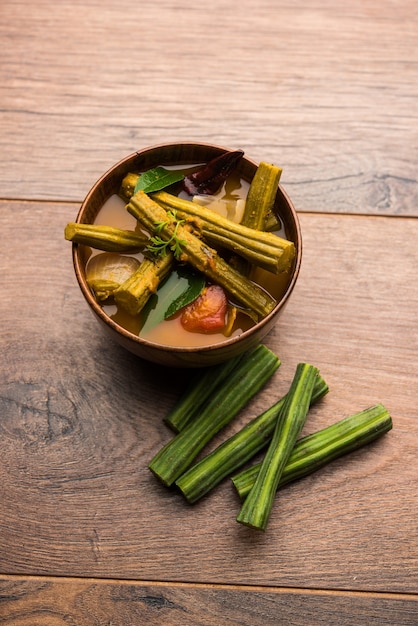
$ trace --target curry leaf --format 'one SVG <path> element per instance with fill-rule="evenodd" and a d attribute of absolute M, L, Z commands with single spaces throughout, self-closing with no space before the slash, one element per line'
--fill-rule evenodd
<path fill-rule="evenodd" d="M 178 273 L 187 280 L 188 284 L 185 290 L 170 304 L 165 313 L 165 320 L 180 310 L 180 309 L 194 301 L 201 293 L 206 283 L 204 276 L 196 272 L 192 272 L 183 268 L 178 270 Z"/>
<path fill-rule="evenodd" d="M 135 186 L 134 193 L 142 189 L 145 193 L 149 193 L 157 191 L 169 186 L 176 182 L 180 181 L 184 179 L 184 174 L 178 170 L 168 170 L 163 167 L 159 166 L 142 173 L 139 177 Z"/>

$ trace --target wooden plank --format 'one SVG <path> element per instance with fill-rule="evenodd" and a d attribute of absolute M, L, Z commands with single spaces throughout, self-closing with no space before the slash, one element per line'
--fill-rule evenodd
<path fill-rule="evenodd" d="M 77 205 L 61 203 L 1 202 L 0 231 L 7 245 L 0 258 L 2 282 L 0 351 L 2 358 L 0 385 L 0 485 L 2 509 L 0 539 L 0 572 L 6 574 L 116 577 L 177 582 L 242 584 L 383 592 L 418 592 L 416 454 L 418 439 L 416 362 L 418 285 L 416 279 L 418 222 L 413 219 L 324 215 L 302 215 L 305 252 L 300 279 L 292 299 L 266 343 L 280 355 L 283 364 L 271 382 L 238 418 L 231 431 L 269 406 L 287 390 L 297 361 L 308 360 L 318 366 L 332 388 L 328 397 L 312 411 L 306 429 L 307 433 L 377 402 L 384 402 L 394 418 L 395 429 L 376 443 L 281 491 L 267 533 L 260 535 L 235 523 L 239 503 L 228 482 L 199 504 L 190 508 L 178 495 L 161 487 L 147 469 L 147 462 L 170 435 L 161 420 L 190 374 L 149 365 L 107 341 L 84 303 L 73 275 L 69 243 L 63 240 L 63 226 L 75 216 Z"/>
<path fill-rule="evenodd" d="M 287 3 L 268 0 L 234 3 L 212 0 L 210 7 L 198 3 L 186 9 L 182 2 L 90 0 L 73 2 L 1 0 L 0 9 L 0 38 L 3 43 L 0 70 L 0 191 L 2 198 L 81 200 L 97 178 L 115 162 L 138 149 L 164 141 L 201 140 L 244 149 L 254 160 L 270 160 L 284 167 L 282 182 L 300 211 L 418 215 L 418 186 L 416 172 L 418 153 L 417 11 L 415 1 L 368 0 L 345 3 L 311 0 Z"/>
<path fill-rule="evenodd" d="M 418 614 L 418 596 L 406 596 L 391 594 L 336 593 L 323 591 L 302 591 L 294 589 L 265 589 L 258 587 L 234 587 L 187 585 L 166 585 L 150 582 L 11 577 L 0 577 L 1 618 L 16 626 L 23 626 L 29 623 L 34 626 L 45 626 L 68 623 L 86 626 L 94 623 L 107 624 L 138 624 L 200 626 L 239 624 L 243 626 L 290 624 L 294 626 L 325 623 L 329 626 L 343 626 L 395 624 L 399 626 L 416 626 Z"/>

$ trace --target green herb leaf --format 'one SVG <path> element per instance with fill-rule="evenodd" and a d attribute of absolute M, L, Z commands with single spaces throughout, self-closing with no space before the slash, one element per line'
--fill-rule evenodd
<path fill-rule="evenodd" d="M 177 233 L 179 226 L 184 223 L 185 220 L 178 220 L 176 223 L 174 232 L 170 238 L 166 240 L 161 238 L 159 235 L 155 235 L 149 238 L 150 244 L 144 249 L 156 255 L 165 256 L 168 249 L 171 249 L 176 259 L 179 259 L 182 253 L 182 247 L 187 243 L 183 240 L 178 238 Z M 155 222 L 155 233 L 161 233 L 164 227 L 169 223 L 165 221 L 161 221 L 159 222 Z M 176 211 L 170 211 L 167 214 L 176 221 Z"/>
<path fill-rule="evenodd" d="M 141 329 L 141 335 L 143 335 L 156 325 L 175 313 L 181 308 L 195 299 L 201 292 L 205 284 L 205 280 L 203 276 L 195 272 L 187 270 L 186 268 L 178 268 L 173 270 L 166 280 L 161 284 L 157 291 L 148 301 L 143 310 L 144 322 Z"/>
<path fill-rule="evenodd" d="M 206 281 L 203 275 L 189 270 L 185 268 L 178 268 L 177 273 L 188 281 L 188 285 L 181 295 L 179 296 L 170 304 L 165 313 L 165 319 L 169 318 L 185 306 L 186 306 L 195 300 L 201 293 L 206 283 Z"/>
<path fill-rule="evenodd" d="M 135 186 L 134 193 L 142 189 L 146 193 L 158 191 L 173 184 L 174 183 L 184 179 L 184 174 L 178 170 L 168 170 L 163 167 L 159 166 L 147 171 L 140 175 Z"/>

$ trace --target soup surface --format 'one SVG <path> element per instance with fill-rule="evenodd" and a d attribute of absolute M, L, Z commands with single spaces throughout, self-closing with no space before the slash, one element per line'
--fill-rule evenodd
<path fill-rule="evenodd" d="M 205 346 L 237 336 L 254 325 L 254 321 L 244 312 L 239 307 L 235 309 L 237 313 L 234 322 L 229 330 L 227 335 L 222 332 L 192 332 L 185 329 L 181 322 L 181 312 L 154 325 L 146 324 L 147 306 L 137 315 L 131 315 L 110 301 L 102 304 L 103 309 L 109 317 L 130 332 L 152 342 L 170 346 L 193 347 Z M 242 215 L 249 184 L 235 176 L 230 176 L 216 195 L 208 197 L 203 196 L 193 197 L 194 201 L 215 211 L 224 217 L 240 222 Z M 126 202 L 117 195 L 112 195 L 105 203 L 96 217 L 95 224 L 120 228 L 124 229 L 142 231 L 137 221 L 126 209 Z M 286 273 L 274 275 L 267 271 L 259 268 L 253 268 L 250 278 L 268 292 L 277 300 L 281 298 L 289 283 L 290 275 Z M 153 297 L 153 308 L 158 308 L 158 292 Z M 92 249 L 88 264 L 93 257 L 102 252 Z M 286 235 L 282 229 L 275 233 L 286 239 Z M 142 261 L 142 253 L 132 255 Z M 191 199 L 183 190 L 179 195 Z"/>

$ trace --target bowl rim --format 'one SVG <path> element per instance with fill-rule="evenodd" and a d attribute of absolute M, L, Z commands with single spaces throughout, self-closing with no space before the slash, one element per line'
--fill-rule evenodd
<path fill-rule="evenodd" d="M 84 297 L 94 313 L 104 324 L 122 336 L 124 340 L 146 348 L 150 350 L 175 354 L 195 354 L 201 352 L 209 352 L 230 347 L 245 340 L 250 338 L 264 329 L 286 304 L 296 284 L 300 271 L 302 259 L 302 236 L 300 223 L 296 209 L 284 188 L 279 183 L 279 190 L 290 212 L 296 236 L 296 254 L 291 278 L 283 295 L 271 312 L 253 326 L 236 336 L 208 345 L 186 346 L 173 346 L 155 342 L 135 334 L 116 323 L 104 310 L 94 297 L 85 280 L 83 263 L 82 263 L 79 244 L 72 243 L 72 255 L 73 265 L 77 281 Z M 213 150 L 228 151 L 233 149 L 215 144 L 197 141 L 178 141 L 172 142 L 155 144 L 129 154 L 114 164 L 101 175 L 92 186 L 83 200 L 76 217 L 76 222 L 80 223 L 87 206 L 98 188 L 112 175 L 114 171 L 135 159 L 156 150 L 173 148 L 197 146 Z M 244 153 L 243 158 L 257 168 L 258 164 Z"/>

